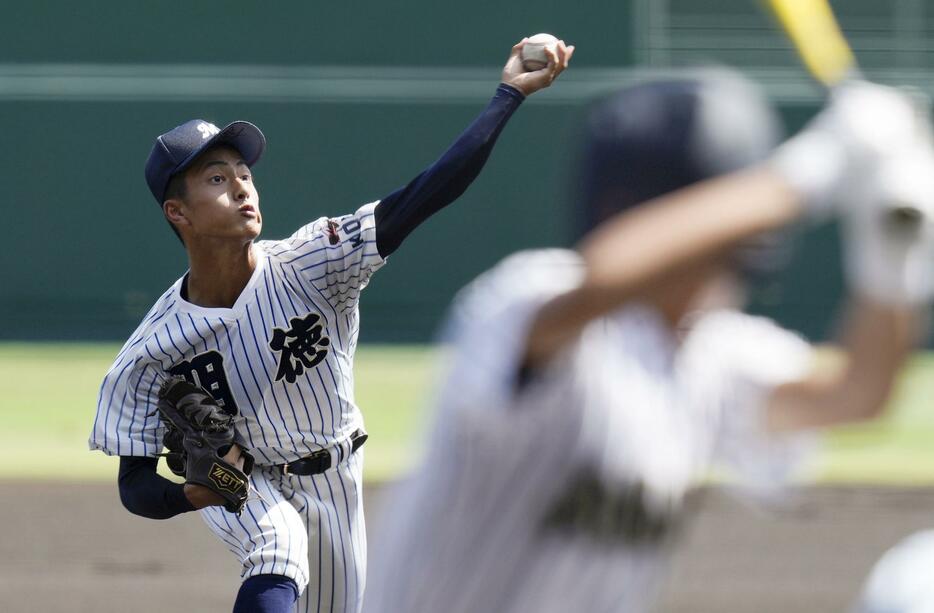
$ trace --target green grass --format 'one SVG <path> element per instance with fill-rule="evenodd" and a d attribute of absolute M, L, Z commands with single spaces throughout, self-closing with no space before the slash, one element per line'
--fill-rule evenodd
<path fill-rule="evenodd" d="M 873 482 L 915 484 L 934 484 L 934 354 L 924 353 L 915 356 L 903 374 L 891 401 L 889 410 L 883 418 L 876 421 L 837 429 L 828 437 L 817 467 L 817 476 L 823 480 L 846 482 Z"/>
<path fill-rule="evenodd" d="M 88 344 L 0 343 L 0 446 L 0 478 L 49 479 L 114 479 L 118 461 L 99 452 L 88 452 L 87 441 L 94 416 L 99 385 L 120 346 L 111 344 Z M 356 357 L 357 401 L 364 410 L 370 439 L 367 443 L 366 478 L 385 479 L 398 474 L 418 460 L 422 440 L 424 404 L 431 368 L 432 352 L 424 347 L 374 347 L 360 347 Z"/>
<path fill-rule="evenodd" d="M 113 479 L 117 460 L 87 450 L 87 438 L 93 417 L 98 386 L 118 347 L 110 344 L 85 344 L 1 343 L 0 352 L 0 478 L 47 479 Z M 829 435 L 811 476 L 821 481 L 923 484 L 934 484 L 934 354 L 918 354 L 904 374 L 887 417 L 872 423 L 840 429 Z M 371 437 L 367 444 L 366 477 L 371 480 L 391 479 L 418 461 L 427 424 L 425 404 L 432 374 L 434 352 L 426 347 L 366 346 L 359 348 L 356 365 L 357 401 L 363 410 Z"/>

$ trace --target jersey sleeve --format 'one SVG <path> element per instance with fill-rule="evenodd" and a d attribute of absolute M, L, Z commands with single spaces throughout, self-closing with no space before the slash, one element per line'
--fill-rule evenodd
<path fill-rule="evenodd" d="M 736 313 L 725 313 L 711 316 L 711 321 L 701 333 L 709 339 L 716 336 L 707 346 L 709 359 L 718 364 L 719 373 L 716 377 L 722 389 L 715 442 L 715 461 L 737 477 L 745 493 L 767 498 L 775 493 L 796 474 L 815 449 L 816 439 L 814 433 L 802 432 L 776 434 L 768 432 L 765 421 L 767 404 L 770 394 L 777 386 L 797 380 L 806 375 L 813 358 L 813 349 L 805 340 L 765 319 Z"/>
<path fill-rule="evenodd" d="M 155 457 L 162 450 L 162 438 L 164 431 L 156 411 L 158 390 L 165 376 L 159 364 L 131 351 L 123 351 L 104 378 L 99 393 L 96 413 L 89 441 L 89 449 L 102 451 L 108 455 Z"/>
<path fill-rule="evenodd" d="M 455 201 L 479 175 L 491 153 L 500 134 L 510 118 L 525 98 L 521 92 L 509 85 L 500 83 L 493 98 L 487 106 L 440 158 L 406 185 L 383 198 L 376 210 L 377 236 L 379 253 L 386 257 L 394 252 L 411 232 L 429 217 Z"/>
<path fill-rule="evenodd" d="M 583 277 L 583 265 L 578 255 L 570 251 L 554 249 L 549 250 L 522 252 L 509 257 L 461 291 L 454 303 L 442 339 L 449 350 L 447 367 L 440 392 L 439 406 L 458 407 L 462 411 L 484 411 L 508 408 L 514 405 L 517 398 L 521 361 L 524 356 L 529 329 L 538 311 L 546 302 L 578 285 Z"/>
<path fill-rule="evenodd" d="M 285 265 L 290 267 L 299 279 L 314 286 L 337 310 L 345 310 L 355 307 L 361 290 L 366 287 L 372 274 L 387 261 L 379 254 L 376 244 L 374 211 L 378 201 L 360 207 L 355 213 L 335 218 L 321 218 L 302 227 L 287 239 L 273 246 L 270 251 Z"/>

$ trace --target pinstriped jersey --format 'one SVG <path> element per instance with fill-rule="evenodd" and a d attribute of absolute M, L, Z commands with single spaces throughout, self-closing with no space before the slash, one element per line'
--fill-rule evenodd
<path fill-rule="evenodd" d="M 731 311 L 711 311 L 697 317 L 680 337 L 650 308 L 634 304 L 591 324 L 548 365 L 519 385 L 518 376 L 528 328 L 539 308 L 553 297 L 578 285 L 583 275 L 582 263 L 572 251 L 548 250 L 514 255 L 472 284 L 456 301 L 450 327 L 450 362 L 436 399 L 436 424 L 422 468 L 403 484 L 381 516 L 385 523 L 377 526 L 365 608 L 368 613 L 475 612 L 644 611 L 651 603 L 665 565 L 667 546 L 683 515 L 682 496 L 713 463 L 720 460 L 755 481 L 781 482 L 799 452 L 800 438 L 779 439 L 766 435 L 761 420 L 765 397 L 775 385 L 802 375 L 811 353 L 808 344 L 766 320 Z"/>
<path fill-rule="evenodd" d="M 89 446 L 110 455 L 153 456 L 162 451 L 163 426 L 155 413 L 159 386 L 169 375 L 181 375 L 207 389 L 227 412 L 243 416 L 246 439 L 259 464 L 287 462 L 344 439 L 362 425 L 362 416 L 354 401 L 352 362 L 357 342 L 359 317 L 358 298 L 370 277 L 384 262 L 375 245 L 374 202 L 342 218 L 321 218 L 305 226 L 285 240 L 255 242 L 252 247 L 258 265 L 232 308 L 202 308 L 182 298 L 183 277 L 161 296 L 117 356 L 101 386 Z"/>

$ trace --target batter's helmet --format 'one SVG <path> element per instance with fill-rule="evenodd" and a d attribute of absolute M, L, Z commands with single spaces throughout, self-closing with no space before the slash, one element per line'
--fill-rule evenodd
<path fill-rule="evenodd" d="M 595 102 L 587 115 L 576 195 L 584 199 L 574 207 L 581 216 L 578 233 L 584 234 L 614 214 L 642 202 L 702 180 L 763 160 L 777 143 L 781 133 L 778 117 L 757 87 L 737 73 L 723 69 L 708 69 L 672 76 L 658 77 L 625 87 Z"/>

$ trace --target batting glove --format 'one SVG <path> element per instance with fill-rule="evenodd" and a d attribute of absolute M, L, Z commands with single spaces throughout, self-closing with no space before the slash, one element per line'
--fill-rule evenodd
<path fill-rule="evenodd" d="M 845 271 L 850 285 L 859 292 L 883 303 L 897 305 L 920 305 L 930 302 L 934 294 L 934 150 L 925 142 L 891 156 L 872 169 L 861 193 L 855 194 L 842 216 L 845 245 Z"/>
<path fill-rule="evenodd" d="M 772 166 L 804 199 L 809 217 L 817 219 L 827 218 L 837 207 L 838 203 L 848 201 L 852 195 L 863 192 L 867 178 L 883 159 L 895 152 L 915 146 L 921 133 L 928 134 L 930 127 L 914 100 L 906 93 L 892 88 L 862 81 L 854 81 L 840 86 L 833 91 L 828 104 L 802 131 L 778 148 L 772 157 Z"/>

